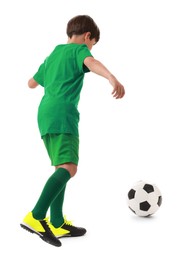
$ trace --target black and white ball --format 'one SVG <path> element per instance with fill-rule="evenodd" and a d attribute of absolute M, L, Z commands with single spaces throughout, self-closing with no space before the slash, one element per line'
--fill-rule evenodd
<path fill-rule="evenodd" d="M 142 217 L 146 217 L 151 215 L 155 213 L 158 210 L 162 203 L 162 196 L 160 191 L 158 187 L 154 184 L 142 181 L 139 181 L 129 190 L 127 200 L 129 208 L 137 215 Z"/>

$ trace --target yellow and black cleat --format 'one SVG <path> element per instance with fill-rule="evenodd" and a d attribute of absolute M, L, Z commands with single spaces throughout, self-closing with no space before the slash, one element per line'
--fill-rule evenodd
<path fill-rule="evenodd" d="M 46 218 L 42 220 L 37 220 L 33 217 L 32 212 L 29 212 L 25 217 L 20 225 L 21 227 L 30 232 L 33 233 L 37 234 L 41 239 L 50 244 L 54 246 L 59 247 L 61 246 L 61 242 L 58 239 L 52 232 L 49 226 L 49 224 L 47 218 Z"/>

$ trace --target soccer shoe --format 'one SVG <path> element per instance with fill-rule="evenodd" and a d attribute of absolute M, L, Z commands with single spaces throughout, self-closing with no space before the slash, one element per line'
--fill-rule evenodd
<path fill-rule="evenodd" d="M 46 218 L 42 220 L 37 220 L 33 217 L 32 212 L 29 212 L 25 217 L 20 225 L 23 228 L 32 233 L 34 233 L 38 235 L 41 239 L 50 244 L 55 246 L 60 247 L 61 246 L 61 242 L 56 238 L 50 229 L 49 224 L 47 218 Z"/>
<path fill-rule="evenodd" d="M 85 228 L 77 227 L 73 226 L 71 221 L 66 220 L 65 216 L 64 219 L 64 223 L 60 226 L 62 227 L 55 228 L 50 222 L 49 224 L 50 228 L 53 233 L 57 238 L 66 237 L 75 237 L 82 236 L 86 233 L 86 229 Z"/>

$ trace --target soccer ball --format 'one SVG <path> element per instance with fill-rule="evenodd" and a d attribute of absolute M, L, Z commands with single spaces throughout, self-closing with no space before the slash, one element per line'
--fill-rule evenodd
<path fill-rule="evenodd" d="M 127 200 L 128 205 L 131 210 L 137 215 L 142 217 L 146 217 L 151 215 L 155 213 L 158 210 L 162 203 L 162 196 L 160 191 L 156 185 L 155 184 L 151 184 L 143 181 L 139 181 L 129 190 Z"/>

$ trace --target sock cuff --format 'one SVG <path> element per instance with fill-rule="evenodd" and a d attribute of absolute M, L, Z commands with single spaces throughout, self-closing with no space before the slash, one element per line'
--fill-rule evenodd
<path fill-rule="evenodd" d="M 55 171 L 54 176 L 54 177 L 59 181 L 63 183 L 63 179 L 65 183 L 71 178 L 69 171 L 64 168 L 59 168 Z"/>

